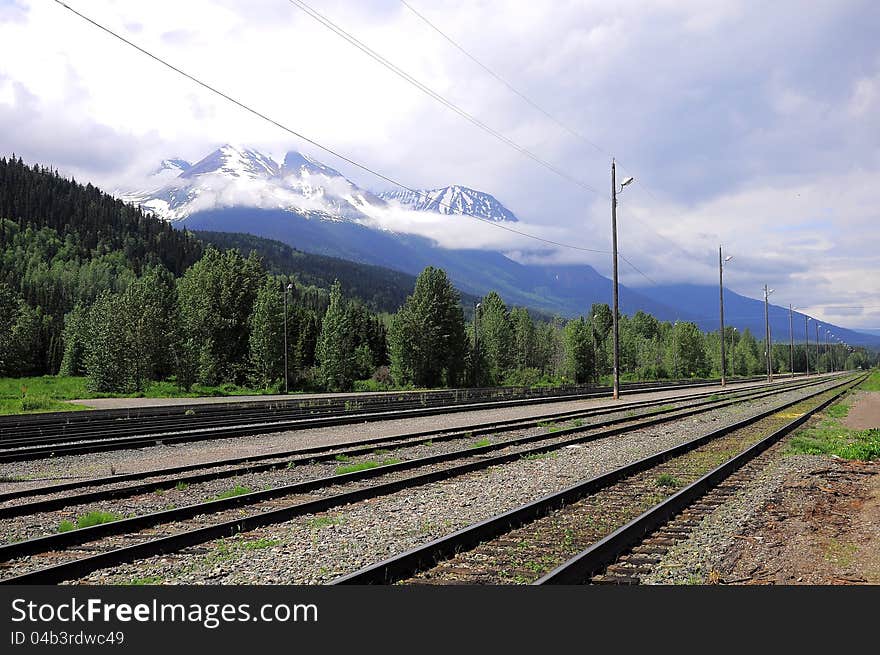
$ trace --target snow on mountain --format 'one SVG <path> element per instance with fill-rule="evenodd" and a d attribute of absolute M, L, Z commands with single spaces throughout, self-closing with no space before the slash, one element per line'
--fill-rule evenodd
<path fill-rule="evenodd" d="M 170 174 L 174 176 L 177 176 L 191 168 L 192 164 L 189 162 L 180 158 L 170 158 L 162 161 L 152 174 L 152 176 L 164 176 Z"/>
<path fill-rule="evenodd" d="M 395 201 L 403 206 L 416 211 L 427 211 L 445 214 L 468 214 L 484 219 L 497 222 L 507 221 L 514 222 L 518 220 L 515 215 L 490 194 L 458 185 L 454 185 L 430 190 L 409 191 L 405 190 L 380 193 L 379 197 L 388 201 Z"/>
<path fill-rule="evenodd" d="M 297 152 L 288 152 L 282 164 L 258 151 L 226 144 L 194 164 L 177 159 L 165 160 L 147 182 L 157 185 L 147 191 L 119 192 L 121 198 L 169 221 L 178 221 L 201 211 L 237 207 L 284 210 L 323 220 L 342 221 L 359 221 L 385 206 L 385 202 L 368 192 L 362 191 L 337 171 Z"/>

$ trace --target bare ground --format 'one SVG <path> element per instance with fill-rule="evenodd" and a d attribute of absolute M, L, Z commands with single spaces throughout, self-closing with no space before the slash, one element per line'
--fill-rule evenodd
<path fill-rule="evenodd" d="M 717 576 L 722 582 L 744 584 L 880 584 L 880 463 L 851 462 L 824 457 L 820 464 L 806 471 L 792 471 L 786 474 L 781 487 L 760 510 L 715 568 Z"/>

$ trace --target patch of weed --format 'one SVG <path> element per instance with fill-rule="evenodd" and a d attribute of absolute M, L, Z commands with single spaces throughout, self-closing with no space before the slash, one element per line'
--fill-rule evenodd
<path fill-rule="evenodd" d="M 221 500 L 236 497 L 242 495 L 248 494 L 253 492 L 252 488 L 237 485 L 231 489 L 225 491 L 215 496 L 214 500 Z"/>
<path fill-rule="evenodd" d="M 661 473 L 657 478 L 655 482 L 656 486 L 672 488 L 680 486 L 681 482 L 675 477 L 671 474 L 667 473 Z"/>

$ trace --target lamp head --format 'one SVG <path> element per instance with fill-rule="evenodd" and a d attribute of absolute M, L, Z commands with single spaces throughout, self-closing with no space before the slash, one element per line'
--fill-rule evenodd
<path fill-rule="evenodd" d="M 621 188 L 622 188 L 630 184 L 634 181 L 634 177 L 627 177 L 621 184 Z"/>

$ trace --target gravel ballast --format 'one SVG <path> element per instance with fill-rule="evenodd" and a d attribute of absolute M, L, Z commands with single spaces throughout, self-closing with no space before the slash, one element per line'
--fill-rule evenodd
<path fill-rule="evenodd" d="M 565 448 L 544 458 L 521 460 L 430 485 L 410 489 L 315 516 L 308 516 L 175 553 L 94 573 L 81 582 L 94 583 L 125 583 L 140 579 L 188 584 L 320 583 L 517 506 L 586 478 L 602 473 L 677 444 L 791 398 L 803 396 L 803 392 L 792 393 L 598 441 Z"/>

